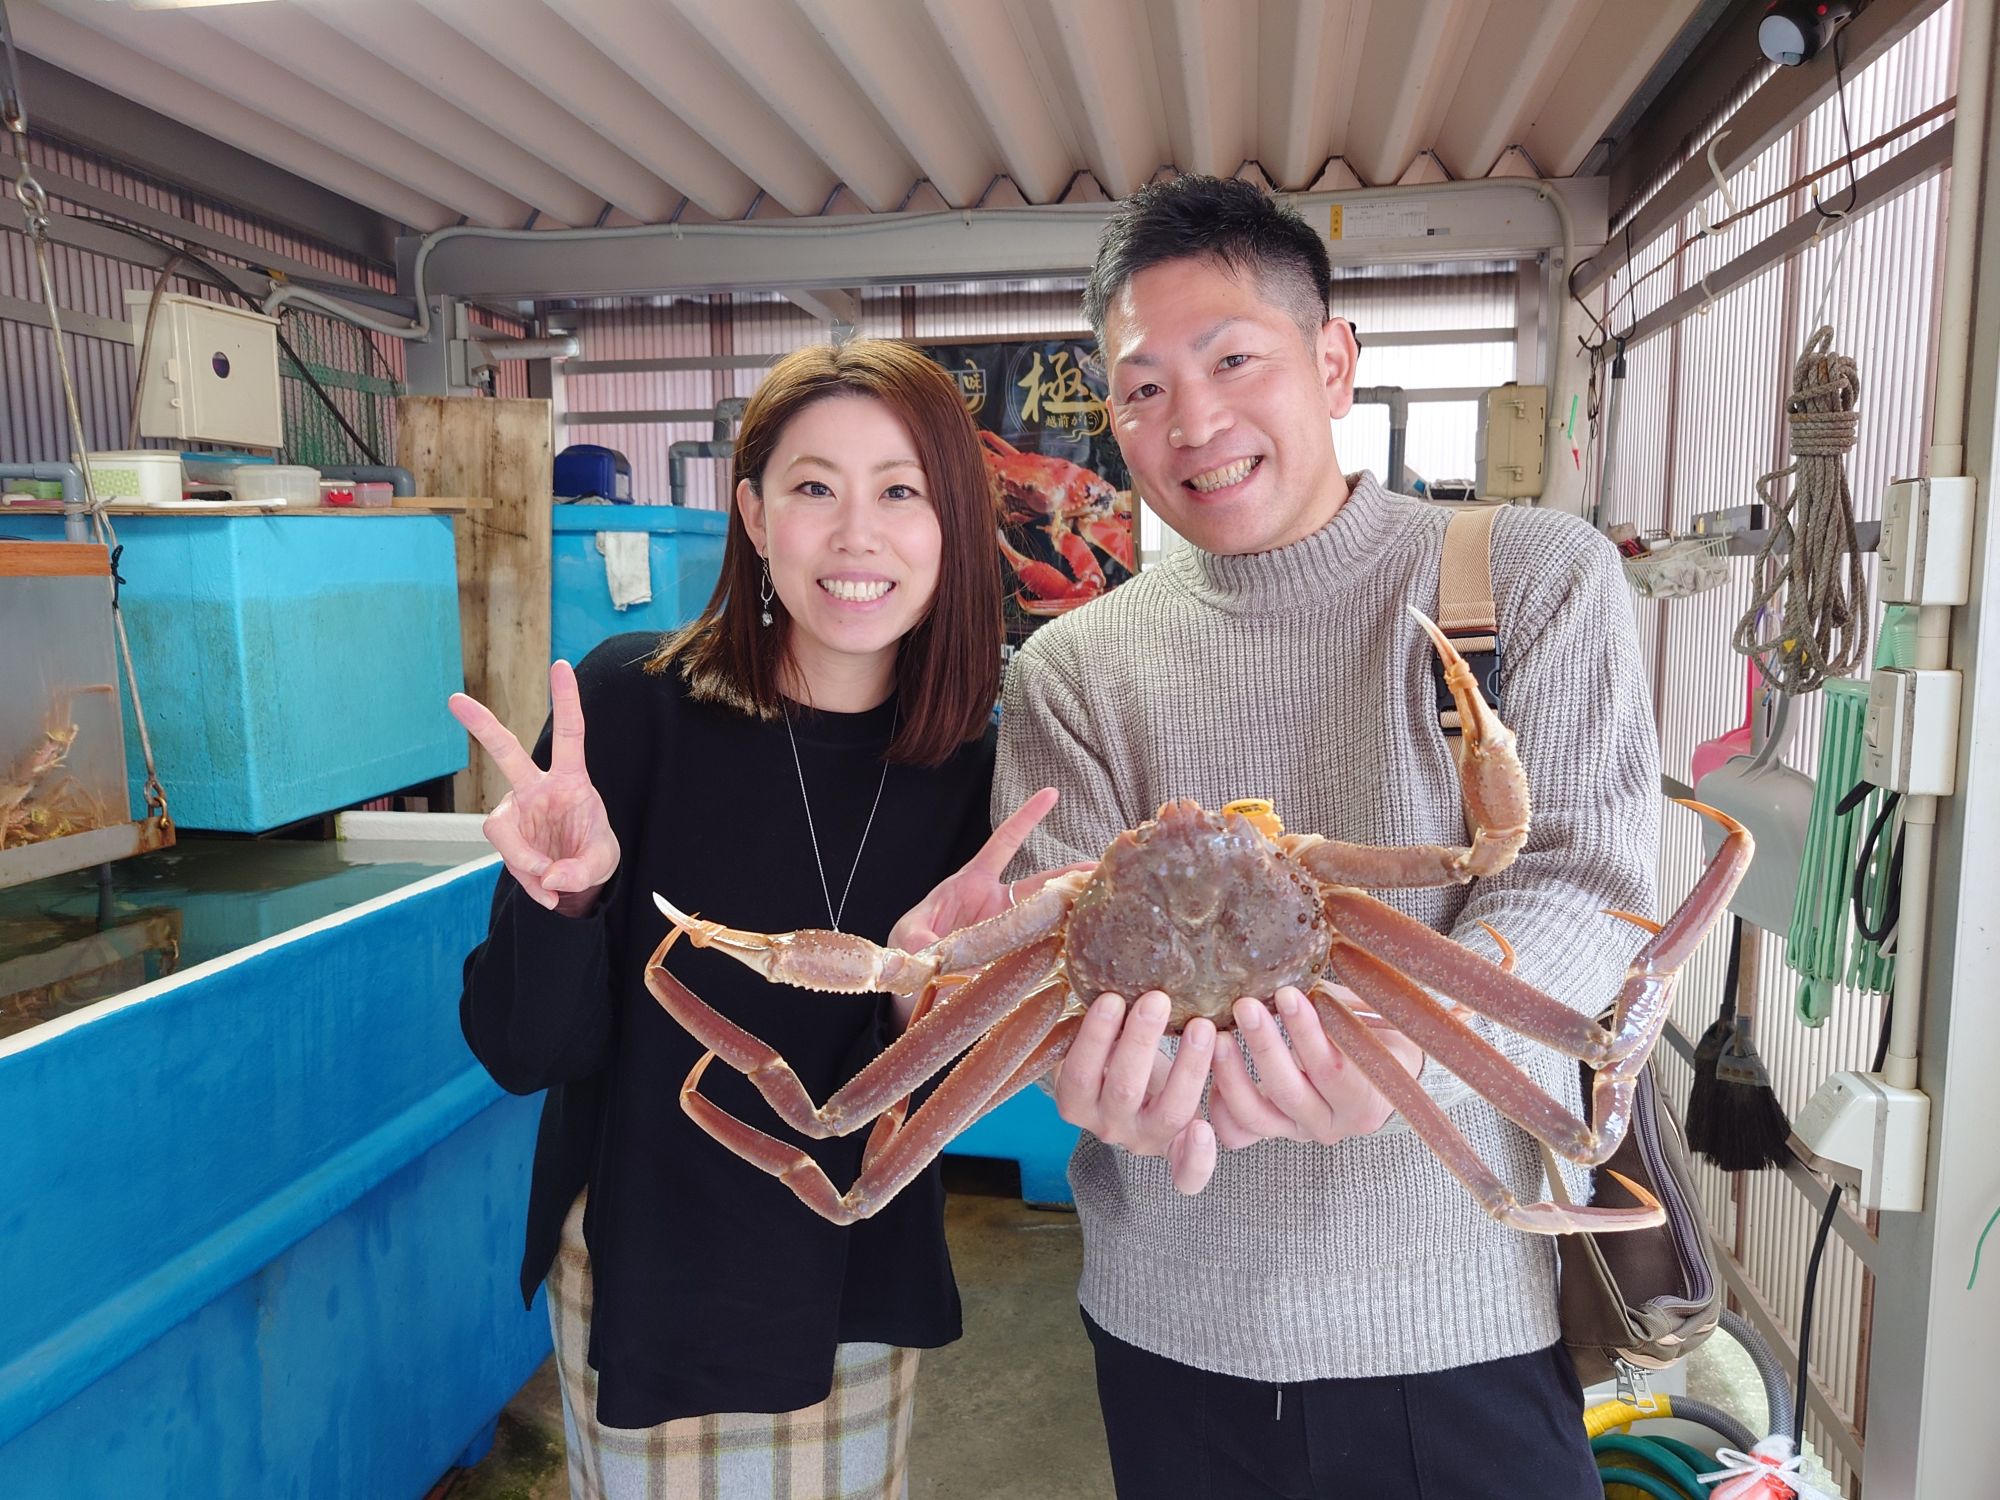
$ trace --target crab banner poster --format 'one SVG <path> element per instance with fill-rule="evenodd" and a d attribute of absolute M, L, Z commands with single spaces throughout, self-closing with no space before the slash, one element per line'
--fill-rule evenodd
<path fill-rule="evenodd" d="M 1016 646 L 1043 621 L 1097 597 L 1136 572 L 1136 536 L 1128 474 L 1110 429 L 1102 362 L 1089 339 L 1054 339 L 926 346 L 926 352 L 954 376 L 982 441 L 995 502 L 997 543 L 1006 582 L 1006 641 Z"/>

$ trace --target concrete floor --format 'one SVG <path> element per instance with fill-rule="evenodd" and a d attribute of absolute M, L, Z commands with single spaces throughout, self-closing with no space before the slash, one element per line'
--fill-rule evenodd
<path fill-rule="evenodd" d="M 1095 1391 L 1090 1348 L 1077 1313 L 1075 1290 L 1082 1262 L 1075 1215 L 1023 1207 L 1011 1166 L 947 1159 L 947 1230 L 964 1308 L 964 1336 L 954 1344 L 922 1356 L 912 1439 L 910 1500 L 1105 1500 L 1113 1491 Z M 455 1473 L 433 1493 L 433 1500 L 567 1500 L 560 1403 L 552 1363 L 544 1365 L 503 1413 L 493 1450 L 477 1467 Z"/>

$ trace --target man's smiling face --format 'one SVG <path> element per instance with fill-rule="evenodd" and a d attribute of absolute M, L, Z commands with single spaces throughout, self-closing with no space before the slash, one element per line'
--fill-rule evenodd
<path fill-rule="evenodd" d="M 1289 311 L 1266 298 L 1253 272 L 1236 270 L 1210 257 L 1182 257 L 1135 272 L 1109 303 L 1105 320 L 1104 345 L 1117 438 L 1143 498 L 1173 530 L 1208 552 L 1229 555 L 1268 551 L 1302 539 L 1325 525 L 1346 497 L 1347 488 L 1334 451 L 1330 423 L 1351 408 L 1356 350 L 1348 324 L 1329 319 L 1309 341 Z"/>

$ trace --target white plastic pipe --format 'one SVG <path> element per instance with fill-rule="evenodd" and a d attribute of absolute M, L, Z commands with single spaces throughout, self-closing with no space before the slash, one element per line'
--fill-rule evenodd
<path fill-rule="evenodd" d="M 1963 476 L 1966 395 L 1988 103 L 1992 84 L 1995 6 L 1988 0 L 1962 8 L 1956 113 L 1940 313 L 1936 387 L 1927 473 L 1934 479 Z M 1917 1083 L 1937 804 L 1935 797 L 1908 797 L 1901 803 L 1904 855 L 1889 1047 L 1883 1072 L 1886 1083 L 1913 1090 Z M 1914 666 L 1921 671 L 1949 666 L 1950 607 L 1929 605 L 1920 609 Z"/>

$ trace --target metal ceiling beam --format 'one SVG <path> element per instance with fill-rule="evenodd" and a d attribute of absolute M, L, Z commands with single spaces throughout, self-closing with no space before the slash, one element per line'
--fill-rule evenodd
<path fill-rule="evenodd" d="M 1271 179 L 1287 190 L 1311 188 L 1330 159 L 1344 150 L 1373 0 L 1269 0 L 1260 12 L 1260 81 L 1257 159 Z"/>
<path fill-rule="evenodd" d="M 1579 172 L 1620 117 L 1633 93 L 1657 86 L 1662 60 L 1693 44 L 1689 38 L 1714 22 L 1711 13 L 1720 3 L 1735 3 L 1740 11 L 1755 8 L 1738 0 L 1671 0 L 1635 7 L 1622 0 L 1608 0 L 1560 76 L 1538 105 L 1532 122 L 1520 139 L 1542 172 L 1560 176 Z"/>
<path fill-rule="evenodd" d="M 1109 205 L 1089 204 L 876 218 L 863 216 L 761 225 L 695 225 L 669 229 L 602 231 L 593 235 L 452 236 L 438 240 L 425 267 L 428 295 L 541 299 L 690 292 L 765 291 L 1085 274 L 1093 261 Z M 1297 195 L 1287 200 L 1325 234 L 1333 205 L 1342 204 L 1347 232 L 1328 249 L 1340 266 L 1532 257 L 1561 244 L 1554 212 L 1528 195 L 1522 179 L 1493 180 L 1440 192 L 1397 188 Z M 1546 184 L 1568 204 L 1576 229 L 1578 253 L 1601 244 L 1606 229 L 1602 179 L 1567 179 Z M 1381 208 L 1405 208 L 1410 214 L 1385 223 Z"/>
<path fill-rule="evenodd" d="M 576 208 L 559 216 L 568 224 L 591 224 L 607 201 L 642 222 L 659 222 L 673 213 L 682 195 L 572 115 L 565 100 L 548 98 L 486 50 L 482 39 L 402 0 L 293 0 L 389 69 L 384 81 L 395 87 L 397 74 L 420 92 L 438 95 L 464 114 L 468 137 L 487 137 L 541 166 Z M 503 29 L 505 18 L 486 11 L 492 29 Z"/>
<path fill-rule="evenodd" d="M 939 83 L 952 77 L 953 67 L 918 0 L 875 0 L 860 6 L 849 0 L 796 0 L 801 10 L 925 177 L 951 206 L 974 206 L 1001 167 L 984 124 L 971 101 L 959 90 Z"/>
<path fill-rule="evenodd" d="M 373 287 L 188 220 L 111 191 L 99 188 L 45 168 L 36 168 L 35 178 L 51 196 L 171 238 L 184 241 L 198 249 L 216 252 L 352 297 L 377 293 Z M 18 178 L 21 165 L 11 157 L 0 157 L 0 180 L 10 183 Z"/>
<path fill-rule="evenodd" d="M 1228 176 L 1257 152 L 1254 100 L 1262 13 L 1224 0 L 1174 0 L 1156 14 L 1153 40 L 1174 159 L 1195 172 Z"/>
<path fill-rule="evenodd" d="M 32 0 L 10 0 L 10 14 L 19 48 L 136 102 L 167 112 L 184 125 L 308 179 L 413 227 L 431 230 L 450 223 L 457 215 L 442 203 L 292 129 L 276 123 L 234 99 L 193 87 L 157 62 Z"/>
<path fill-rule="evenodd" d="M 403 226 L 390 217 L 325 188 L 35 56 L 20 56 L 22 84 L 33 127 L 197 194 L 266 219 L 358 257 L 386 264 L 393 260 L 395 238 Z"/>
<path fill-rule="evenodd" d="M 837 288 L 790 289 L 785 294 L 787 299 L 820 321 L 838 328 L 855 329 L 861 325 L 862 309 L 858 294 L 854 291 Z"/>
<path fill-rule="evenodd" d="M 1394 183 L 1421 150 L 1431 146 L 1451 98 L 1466 73 L 1490 0 L 1393 0 L 1372 8 L 1363 74 L 1358 78 L 1350 126 L 1341 153 L 1363 180 L 1375 184 Z M 1401 67 L 1387 65 L 1392 58 L 1401 62 Z"/>
<path fill-rule="evenodd" d="M 1807 211 L 1753 246 L 1688 289 L 1637 321 L 1624 337 L 1628 351 L 1700 309 L 1703 302 L 1717 298 L 1804 247 L 1822 222 L 1817 214 Z M 1848 225 L 1949 165 L 1955 120 L 1941 126 L 1857 181 L 1853 205 L 1841 218 Z"/>
<path fill-rule="evenodd" d="M 1764 63 L 1756 39 L 1763 11 L 1731 0 L 1701 0 L 1635 89 L 1622 102 L 1585 157 L 1587 170 L 1610 177 L 1613 211 L 1617 212 L 1651 176 L 1675 157 L 1690 135 Z"/>
<path fill-rule="evenodd" d="M 815 214 L 836 186 L 837 178 L 681 15 L 653 0 L 546 0 L 547 4 L 668 108 L 684 119 L 773 200 L 794 215 Z"/>
<path fill-rule="evenodd" d="M 1832 94 L 1836 83 L 1832 47 L 1807 63 L 1778 69 L 1725 124 L 1730 134 L 1715 149 L 1716 160 L 1726 178 L 1740 171 Z M 1903 38 L 1941 4 L 1943 0 L 1875 0 L 1844 28 L 1842 45 L 1843 69 L 1851 78 Z M 1682 165 L 1663 188 L 1642 206 L 1630 222 L 1630 241 L 1635 254 L 1688 213 L 1715 188 L 1705 153 L 1697 153 Z M 1581 264 L 1573 281 L 1573 290 L 1584 297 L 1608 281 L 1624 260 L 1623 236 L 1616 256 L 1601 254 Z"/>
<path fill-rule="evenodd" d="M 147 241 L 140 240 L 98 221 L 52 214 L 48 233 L 52 242 L 67 245 L 125 263 L 159 269 L 164 267 L 173 253 Z M 216 269 L 249 299 L 258 302 L 269 289 L 271 280 L 260 273 L 221 262 Z M 25 215 L 10 193 L 0 201 L 0 229 L 26 233 Z"/>
<path fill-rule="evenodd" d="M 402 141 L 405 152 L 416 142 L 422 152 L 561 224 L 593 223 L 604 200 L 503 134 L 463 110 L 436 81 L 414 87 L 377 53 L 334 21 L 352 19 L 343 8 L 328 16 L 294 6 L 239 5 L 189 11 L 217 35 L 262 57 L 274 78 L 300 77 L 340 79 L 338 101 L 363 115 L 386 138 Z M 423 46 L 425 27 L 449 31 L 428 15 L 418 12 L 399 21 L 411 46 Z M 486 223 L 513 227 L 523 218 L 494 218 L 491 207 L 473 216 Z"/>
<path fill-rule="evenodd" d="M 1031 14 L 1045 59 L 1062 73 L 1061 90 L 1083 152 L 1083 161 L 1107 194 L 1115 198 L 1127 197 L 1165 165 L 1159 158 L 1167 133 L 1146 12 L 1141 6 L 1115 3 L 1077 5 L 1065 0 L 1037 0 Z"/>
<path fill-rule="evenodd" d="M 1605 0 L 1497 0 L 1475 45 L 1475 56 L 1509 58 L 1508 67 L 1467 68 L 1434 135 L 1434 150 L 1455 177 L 1486 177 L 1506 150 L 1524 139 L 1536 113 L 1555 88 L 1591 27 L 1602 19 Z M 1619 21 L 1630 25 L 1621 8 Z"/>
<path fill-rule="evenodd" d="M 885 130 L 878 115 L 790 0 L 667 0 L 757 95 L 766 113 L 775 113 L 867 208 L 877 213 L 895 210 L 919 174 L 914 162 Z"/>
<path fill-rule="evenodd" d="M 382 175 L 485 224 L 518 224 L 527 216 L 527 205 L 306 79 L 275 65 L 248 47 L 201 24 L 198 11 L 129 11 L 94 0 L 57 0 L 63 15 L 103 38 L 141 50 L 157 68 L 171 69 L 186 80 L 168 93 L 212 94 L 214 79 L 228 78 L 230 96 L 273 125 L 282 125 L 319 143 L 324 149 L 364 159 Z"/>
<path fill-rule="evenodd" d="M 575 116 L 660 179 L 684 193 L 715 219 L 734 219 L 746 212 L 757 194 L 757 186 L 692 127 L 539 0 L 421 0 L 427 9 L 505 64 L 549 98 L 560 100 Z"/>
<path fill-rule="evenodd" d="M 997 146 L 1007 174 L 1030 202 L 1053 203 L 1060 195 L 1080 154 L 1065 134 L 1066 119 L 1057 100 L 1046 95 L 1027 53 L 1033 42 L 1015 29 L 1010 6 L 989 0 L 923 0 L 924 8 L 969 95 Z"/>

